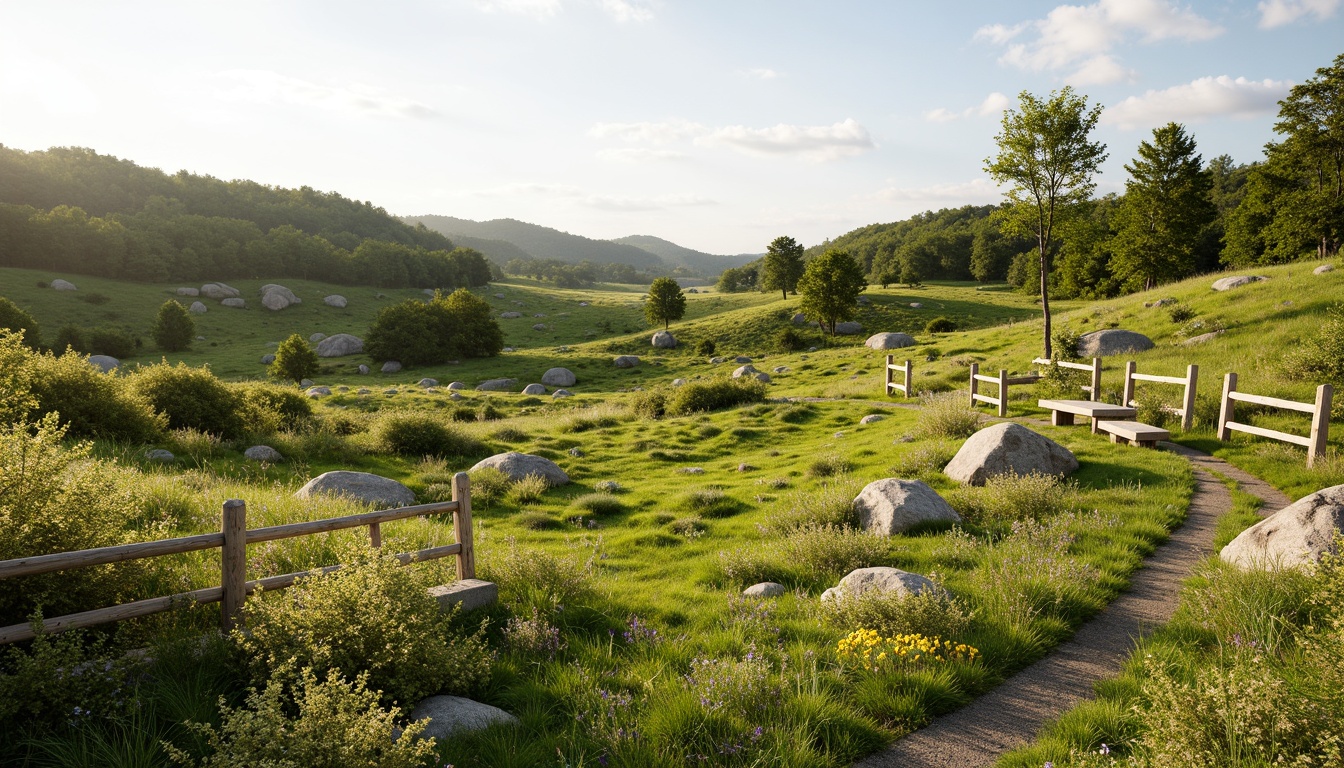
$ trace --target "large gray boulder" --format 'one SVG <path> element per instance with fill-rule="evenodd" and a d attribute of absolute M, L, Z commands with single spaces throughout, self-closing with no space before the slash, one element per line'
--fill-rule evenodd
<path fill-rule="evenodd" d="M 351 334 L 339 333 L 320 340 L 317 346 L 316 353 L 319 357 L 330 358 L 362 353 L 365 345 L 361 339 Z"/>
<path fill-rule="evenodd" d="M 548 369 L 541 377 L 541 383 L 553 387 L 567 387 L 575 385 L 577 381 L 576 375 L 567 368 L 557 367 Z"/>
<path fill-rule="evenodd" d="M 254 445 L 244 451 L 244 457 L 249 460 L 253 461 L 269 463 L 277 463 L 283 461 L 283 457 L 275 448 L 265 445 Z"/>
<path fill-rule="evenodd" d="M 446 695 L 435 695 L 422 700 L 410 713 L 410 721 L 429 720 L 427 727 L 420 734 L 421 738 L 433 738 L 441 743 L 456 734 L 483 730 L 495 724 L 518 724 L 518 719 L 502 709 L 461 697 Z"/>
<path fill-rule="evenodd" d="M 344 296 L 335 294 L 324 297 L 324 304 L 336 308 L 345 308 L 347 305 L 347 300 Z"/>
<path fill-rule="evenodd" d="M 1079 338 L 1077 345 L 1077 353 L 1082 358 L 1102 357 L 1133 352 L 1141 352 L 1154 348 L 1154 343 L 1146 336 L 1136 332 L 1119 329 L 1104 329 L 1085 334 Z"/>
<path fill-rule="evenodd" d="M 922 481 L 888 478 L 869 483 L 853 501 L 853 507 L 858 517 L 860 526 L 871 533 L 886 536 L 899 534 L 924 522 L 935 521 L 961 522 L 961 517 L 936 491 Z"/>
<path fill-rule="evenodd" d="M 655 333 L 651 339 L 651 344 L 654 348 L 665 349 L 671 349 L 677 347 L 677 341 L 669 331 L 663 330 Z"/>
<path fill-rule="evenodd" d="M 1313 274 L 1320 275 L 1334 271 L 1335 267 L 1333 264 L 1326 263 L 1328 264 L 1323 264 L 1313 269 Z"/>
<path fill-rule="evenodd" d="M 1232 276 L 1219 279 L 1212 284 L 1212 289 L 1216 291 L 1225 291 L 1257 282 L 1269 279 L 1263 276 L 1243 276 Z"/>
<path fill-rule="evenodd" d="M 492 456 L 479 462 L 471 468 L 471 471 L 492 467 L 500 470 L 512 480 L 520 480 L 528 476 L 541 476 L 553 487 L 570 483 L 570 478 L 557 464 L 543 457 L 515 452 L 509 452 Z"/>
<path fill-rule="evenodd" d="M 522 394 L 527 395 L 543 395 L 547 393 L 546 387 L 544 385 L 537 383 L 531 383 L 522 389 Z"/>
<path fill-rule="evenodd" d="M 862 332 L 863 328 L 860 323 L 852 321 L 845 321 L 836 324 L 835 331 L 835 335 L 856 335 Z"/>
<path fill-rule="evenodd" d="M 195 314 L 205 314 L 208 310 L 207 306 L 203 303 L 199 301 L 194 301 L 189 308 L 189 312 Z"/>
<path fill-rule="evenodd" d="M 973 485 L 983 485 L 990 477 L 1006 474 L 1025 475 L 1037 473 L 1061 476 L 1074 472 L 1079 466 L 1073 454 L 1061 445 L 1021 425 L 1010 422 L 1002 422 L 980 430 L 967 439 L 954 457 L 944 469 L 946 475 L 961 482 Z"/>
<path fill-rule="evenodd" d="M 385 361 L 379 370 L 383 373 L 393 373 L 400 372 L 403 366 L 399 361 Z"/>
<path fill-rule="evenodd" d="M 1344 485 L 1336 485 L 1306 496 L 1245 530 L 1220 551 L 1221 560 L 1246 568 L 1270 570 L 1302 566 L 1319 561 L 1324 554 L 1334 552 L 1333 537 L 1344 530 Z"/>
<path fill-rule="evenodd" d="M 184 297 L 198 297 L 200 293 L 199 289 L 191 287 L 180 287 L 176 289 L 176 295 Z"/>
<path fill-rule="evenodd" d="M 291 304 L 301 304 L 302 300 L 294 294 L 291 290 L 284 286 L 276 284 L 266 284 L 261 287 L 260 292 L 263 296 L 270 293 L 276 293 L 282 296 Z"/>
<path fill-rule="evenodd" d="M 77 287 L 70 282 L 63 279 L 53 279 L 50 284 L 51 288 L 58 291 L 76 291 Z"/>
<path fill-rule="evenodd" d="M 908 334 L 895 332 L 873 334 L 865 342 L 866 347 L 877 350 L 904 348 L 916 345 L 915 339 Z"/>
<path fill-rule="evenodd" d="M 113 357 L 105 355 L 93 355 L 88 358 L 88 362 L 92 365 L 99 368 L 106 373 L 120 366 L 119 360 Z"/>
<path fill-rule="evenodd" d="M 917 595 L 929 590 L 940 591 L 936 584 L 924 576 L 889 567 L 869 567 L 854 570 L 841 579 L 836 587 L 826 590 L 820 598 L 824 602 L 860 597 L 870 591 L 902 598 L 912 595 Z"/>
<path fill-rule="evenodd" d="M 734 370 L 731 375 L 732 378 L 752 377 L 759 372 L 750 364 L 746 364 Z"/>
<path fill-rule="evenodd" d="M 270 292 L 262 294 L 261 303 L 266 309 L 273 311 L 279 311 L 288 308 L 292 303 L 282 293 L 276 292 Z"/>
<path fill-rule="evenodd" d="M 631 355 L 622 355 L 614 358 L 613 363 L 617 368 L 627 369 L 636 367 L 639 363 L 639 357 Z"/>
<path fill-rule="evenodd" d="M 349 471 L 331 471 L 312 479 L 294 494 L 296 498 L 305 499 L 320 495 L 344 496 L 364 504 L 385 507 L 395 507 L 415 504 L 415 495 L 411 490 L 397 481 L 368 473 Z"/>
<path fill-rule="evenodd" d="M 511 391 L 518 385 L 518 380 L 510 378 L 501 378 L 484 381 L 475 388 L 479 391 Z"/>
<path fill-rule="evenodd" d="M 216 282 L 203 285 L 200 290 L 200 295 L 215 300 L 221 300 L 241 297 L 241 292 L 237 289 L 231 287 L 223 283 Z"/>

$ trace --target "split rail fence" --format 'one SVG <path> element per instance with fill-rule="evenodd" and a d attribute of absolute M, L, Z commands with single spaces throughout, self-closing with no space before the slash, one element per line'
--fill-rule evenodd
<path fill-rule="evenodd" d="M 1317 457 L 1324 455 L 1327 446 L 1330 414 L 1332 403 L 1333 388 L 1329 383 L 1318 386 L 1314 404 L 1265 396 L 1255 395 L 1237 391 L 1237 373 L 1227 373 L 1225 377 L 1218 426 L 1218 439 L 1225 441 L 1230 439 L 1232 430 L 1307 447 L 1307 468 L 1313 467 Z M 1307 413 L 1311 415 L 1310 436 L 1303 436 L 1235 422 L 1235 402 L 1245 402 L 1265 406 Z"/>
<path fill-rule="evenodd" d="M 894 365 L 894 355 L 886 355 L 886 366 L 884 394 L 889 395 L 895 390 L 899 390 L 906 398 L 912 397 L 912 365 L 911 360 L 905 360 L 902 366 Z M 895 379 L 894 374 L 900 372 L 901 378 L 899 384 Z"/>
<path fill-rule="evenodd" d="M 381 510 L 347 516 L 252 529 L 246 527 L 246 503 L 241 500 L 226 500 L 223 507 L 221 532 L 0 561 L 0 580 L 91 566 L 212 549 L 221 549 L 221 585 L 42 620 L 44 633 L 55 633 L 160 613 L 183 605 L 221 602 L 221 629 L 228 631 L 241 623 L 244 600 L 259 588 L 266 590 L 284 589 L 316 571 L 297 572 L 253 580 L 246 579 L 246 545 L 367 526 L 372 547 L 382 547 L 381 524 L 412 517 L 452 513 L 455 543 L 394 555 L 404 565 L 456 555 L 456 579 L 475 579 L 469 479 L 467 473 L 457 473 L 452 479 L 452 501 Z M 29 624 L 0 627 L 0 645 L 32 639 L 36 635 Z M 319 569 L 323 574 L 344 567 L 339 564 Z"/>
<path fill-rule="evenodd" d="M 1180 416 L 1182 430 L 1188 432 L 1192 428 L 1199 366 L 1192 364 L 1187 367 L 1186 377 L 1163 376 L 1137 373 L 1135 361 L 1128 361 L 1126 364 L 1122 404 L 1134 407 L 1135 381 L 1143 381 L 1181 385 L 1185 386 L 1181 409 L 1166 409 Z"/>

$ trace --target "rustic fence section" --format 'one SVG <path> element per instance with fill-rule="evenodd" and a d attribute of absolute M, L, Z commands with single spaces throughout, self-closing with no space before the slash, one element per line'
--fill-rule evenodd
<path fill-rule="evenodd" d="M 1232 430 L 1307 447 L 1307 468 L 1313 467 L 1317 457 L 1324 455 L 1327 443 L 1333 388 L 1331 384 L 1322 384 L 1317 389 L 1314 403 L 1307 403 L 1245 393 L 1236 391 L 1237 373 L 1228 373 L 1225 377 L 1219 417 L 1218 438 L 1225 441 L 1230 439 Z M 1310 436 L 1302 436 L 1235 422 L 1235 405 L 1238 401 L 1311 414 Z"/>
<path fill-rule="evenodd" d="M 912 365 L 911 360 L 906 359 L 902 365 L 894 365 L 894 355 L 886 355 L 884 395 L 890 395 L 894 390 L 898 390 L 907 398 L 912 397 Z M 899 372 L 901 376 L 901 381 L 897 382 L 894 375 Z"/>
<path fill-rule="evenodd" d="M 185 604 L 222 602 L 221 627 L 227 631 L 240 623 L 245 597 L 260 588 L 267 590 L 285 589 L 312 572 L 297 572 L 247 581 L 246 576 L 246 545 L 360 527 L 368 526 L 371 546 L 381 547 L 381 523 L 414 517 L 452 513 L 455 543 L 394 555 L 403 565 L 455 555 L 457 580 L 475 579 L 469 479 L 466 473 L 457 473 L 452 480 L 452 501 L 381 510 L 354 515 L 247 530 L 245 502 L 232 499 L 224 503 L 221 532 L 0 561 L 0 580 L 91 566 L 217 548 L 221 549 L 221 585 L 51 618 L 43 620 L 43 633 L 55 633 L 164 612 Z M 0 627 L 0 645 L 31 639 L 36 635 L 29 624 Z M 334 564 L 319 570 L 328 573 L 343 566 Z"/>
<path fill-rule="evenodd" d="M 1090 364 L 1078 363 L 1068 361 L 1045 358 L 1036 358 L 1032 360 L 1033 364 L 1053 366 L 1068 369 L 1090 372 L 1089 384 L 1081 387 L 1089 395 L 1088 400 L 1099 401 L 1101 396 L 1101 359 L 1094 357 Z"/>
<path fill-rule="evenodd" d="M 1188 432 L 1192 427 L 1199 367 L 1194 364 L 1188 365 L 1186 377 L 1165 376 L 1137 373 L 1135 361 L 1128 361 L 1126 364 L 1122 404 L 1134 406 L 1135 381 L 1142 381 L 1183 385 L 1184 391 L 1181 408 L 1168 410 L 1180 416 L 1182 430 Z"/>
<path fill-rule="evenodd" d="M 970 392 L 969 404 L 973 408 L 980 402 L 996 406 L 998 417 L 1007 417 L 1007 406 L 1009 398 L 1009 386 L 1035 383 L 1040 380 L 1040 376 L 1033 374 L 1010 378 L 1006 369 L 1001 369 L 997 376 L 983 375 L 979 373 L 979 363 L 971 363 L 969 380 Z M 997 385 L 997 397 L 979 393 L 979 386 L 982 383 Z"/>

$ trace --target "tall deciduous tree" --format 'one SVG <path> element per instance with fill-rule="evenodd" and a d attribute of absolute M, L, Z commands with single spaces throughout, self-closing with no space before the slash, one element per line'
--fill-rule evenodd
<path fill-rule="evenodd" d="M 1154 130 L 1152 141 L 1141 141 L 1136 159 L 1125 167 L 1131 176 L 1117 217 L 1112 270 L 1130 288 L 1150 289 L 1158 284 L 1194 274 L 1200 234 L 1218 215 L 1210 198 L 1211 179 L 1204 171 L 1194 138 L 1186 133 L 1183 126 L 1173 122 Z"/>
<path fill-rule="evenodd" d="M 152 332 L 156 344 L 165 351 L 175 352 L 187 349 L 195 335 L 195 325 L 188 312 L 181 304 L 174 300 L 167 300 L 160 308 Z"/>
<path fill-rule="evenodd" d="M 1048 282 L 1053 251 L 1057 244 L 1057 227 L 1078 206 L 1088 200 L 1095 187 L 1092 177 L 1107 156 L 1104 143 L 1088 141 L 1102 111 L 1099 105 L 1088 110 L 1086 98 L 1066 87 L 1043 100 L 1025 91 L 1020 94 L 1018 109 L 1005 111 L 1000 134 L 994 137 L 999 150 L 997 156 L 986 160 L 985 169 L 998 183 L 1011 185 L 1005 196 L 1007 204 L 996 213 L 1006 234 L 1030 233 L 1037 241 L 1041 298 L 1044 321 L 1044 357 L 1050 357 L 1052 350 Z"/>
<path fill-rule="evenodd" d="M 665 329 L 670 326 L 670 322 L 679 320 L 684 316 L 686 299 L 678 283 L 670 277 L 662 277 L 654 280 L 651 285 L 644 306 L 644 315 L 651 325 L 664 324 Z"/>
<path fill-rule="evenodd" d="M 862 268 L 848 252 L 832 250 L 810 260 L 798 282 L 798 290 L 802 297 L 802 312 L 808 318 L 817 321 L 834 336 L 837 322 L 853 319 L 857 312 L 857 300 L 860 293 L 865 289 L 867 281 Z"/>
<path fill-rule="evenodd" d="M 781 290 L 783 297 L 787 299 L 788 293 L 797 290 L 797 284 L 804 270 L 804 247 L 789 236 L 781 236 L 774 239 L 767 248 L 767 252 L 762 261 L 762 272 L 760 282 L 763 290 Z"/>

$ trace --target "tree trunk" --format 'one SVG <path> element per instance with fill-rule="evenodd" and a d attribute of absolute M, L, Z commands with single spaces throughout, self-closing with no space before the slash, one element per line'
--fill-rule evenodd
<path fill-rule="evenodd" d="M 1044 357 L 1052 360 L 1051 318 L 1048 295 L 1048 277 L 1047 244 L 1043 238 L 1040 242 L 1040 287 L 1044 324 Z"/>

